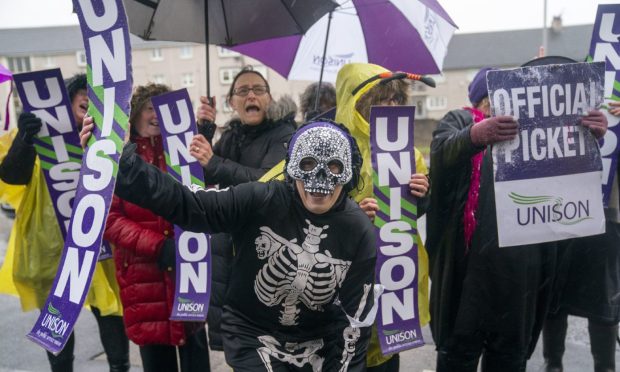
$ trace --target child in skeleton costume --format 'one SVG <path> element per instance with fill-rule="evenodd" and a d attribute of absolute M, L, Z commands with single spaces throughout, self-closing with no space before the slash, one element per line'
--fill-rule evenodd
<path fill-rule="evenodd" d="M 124 151 L 120 162 L 116 190 L 118 196 L 152 210 L 185 230 L 210 233 L 230 232 L 238 249 L 222 318 L 226 362 L 236 371 L 365 371 L 365 356 L 369 335 L 369 327 L 373 322 L 376 311 L 373 289 L 375 259 L 375 240 L 373 226 L 357 204 L 345 195 L 357 186 L 361 164 L 361 157 L 356 143 L 345 128 L 328 122 L 314 122 L 301 127 L 291 139 L 288 149 L 286 170 L 287 182 L 249 183 L 218 191 L 208 191 L 195 187 L 188 189 L 142 161 L 130 144 Z M 89 134 L 83 131 L 83 141 Z"/>

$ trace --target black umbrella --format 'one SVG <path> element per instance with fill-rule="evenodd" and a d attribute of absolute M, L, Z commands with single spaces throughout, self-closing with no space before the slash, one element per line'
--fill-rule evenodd
<path fill-rule="evenodd" d="M 206 43 L 207 96 L 210 96 L 209 71 L 209 44 L 232 46 L 237 44 L 303 33 L 325 14 L 333 10 L 338 4 L 331 0 L 124 0 L 130 32 L 146 40 L 158 40 Z"/>

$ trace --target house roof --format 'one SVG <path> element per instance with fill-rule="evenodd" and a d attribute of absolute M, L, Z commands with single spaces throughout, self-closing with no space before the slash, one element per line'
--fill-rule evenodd
<path fill-rule="evenodd" d="M 447 55 L 443 65 L 444 70 L 472 68 L 479 68 L 483 66 L 501 67 L 506 66 L 518 66 L 534 58 L 538 53 L 539 48 L 542 44 L 542 28 L 536 29 L 514 30 L 507 31 L 463 34 L 455 34 L 450 42 Z M 584 61 L 590 47 L 593 25 L 565 26 L 558 32 L 548 29 L 548 46 L 546 55 L 559 55 L 569 57 L 579 61 Z"/>
<path fill-rule="evenodd" d="M 65 26 L 33 28 L 7 29 L 0 29 L 0 55 L 8 57 L 18 56 L 39 55 L 50 55 L 72 53 L 84 48 L 80 28 L 77 26 Z M 157 41 L 145 41 L 134 35 L 130 34 L 130 41 L 133 49 L 156 48 L 161 47 L 187 45 L 188 43 L 169 42 Z"/>

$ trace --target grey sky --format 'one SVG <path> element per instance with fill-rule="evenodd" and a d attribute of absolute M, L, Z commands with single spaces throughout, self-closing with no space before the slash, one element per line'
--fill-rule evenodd
<path fill-rule="evenodd" d="M 444 7 L 459 27 L 461 32 L 480 32 L 484 31 L 531 28 L 541 27 L 543 16 L 543 0 L 438 0 Z M 55 25 L 77 24 L 77 17 L 72 13 L 72 5 L 71 0 L 0 0 L 0 28 L 37 27 Z M 605 3 L 600 0 L 547 0 L 547 19 L 551 19 L 553 15 L 562 15 L 564 24 L 569 25 L 593 23 L 598 4 Z"/>

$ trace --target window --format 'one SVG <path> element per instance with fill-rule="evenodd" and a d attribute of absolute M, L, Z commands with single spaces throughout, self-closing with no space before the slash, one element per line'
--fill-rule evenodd
<path fill-rule="evenodd" d="M 156 48 L 151 50 L 151 54 L 150 59 L 153 61 L 159 61 L 163 60 L 163 54 L 161 48 Z"/>
<path fill-rule="evenodd" d="M 236 74 L 240 72 L 241 68 L 236 67 L 234 68 L 224 68 L 220 69 L 219 74 L 220 83 L 226 85 L 228 85 L 232 83 Z"/>
<path fill-rule="evenodd" d="M 235 51 L 222 47 L 218 47 L 218 56 L 223 58 L 234 57 L 239 57 L 242 55 L 241 54 Z"/>
<path fill-rule="evenodd" d="M 14 73 L 27 72 L 31 70 L 30 59 L 29 57 L 9 57 L 8 60 L 9 69 Z"/>
<path fill-rule="evenodd" d="M 447 97 L 441 96 L 432 96 L 426 98 L 426 105 L 428 110 L 442 110 L 447 109 L 448 105 L 448 102 Z"/>
<path fill-rule="evenodd" d="M 424 101 L 423 99 L 419 99 L 414 101 L 416 102 L 414 103 L 416 107 L 415 115 L 416 119 L 421 119 L 426 117 L 426 115 Z"/>
<path fill-rule="evenodd" d="M 76 54 L 77 65 L 82 67 L 87 65 L 87 60 L 85 51 L 78 51 Z"/>
<path fill-rule="evenodd" d="M 446 81 L 446 77 L 444 75 L 440 74 L 439 74 L 428 75 L 438 84 L 444 83 Z"/>
<path fill-rule="evenodd" d="M 194 86 L 194 77 L 193 73 L 185 73 L 183 74 L 182 75 L 182 80 L 181 85 L 184 87 L 189 87 Z"/>
<path fill-rule="evenodd" d="M 221 108 L 223 112 L 228 113 L 232 112 L 233 110 L 231 106 L 230 106 L 226 95 L 222 96 L 220 101 L 221 103 Z"/>
<path fill-rule="evenodd" d="M 192 46 L 184 46 L 180 48 L 180 58 L 183 59 L 189 59 L 193 57 L 193 50 Z"/>
<path fill-rule="evenodd" d="M 47 68 L 51 68 L 56 66 L 55 58 L 52 56 L 46 56 L 45 59 L 44 66 Z"/>
<path fill-rule="evenodd" d="M 156 74 L 152 76 L 152 81 L 157 84 L 166 84 L 166 80 L 164 75 L 162 74 Z"/>

